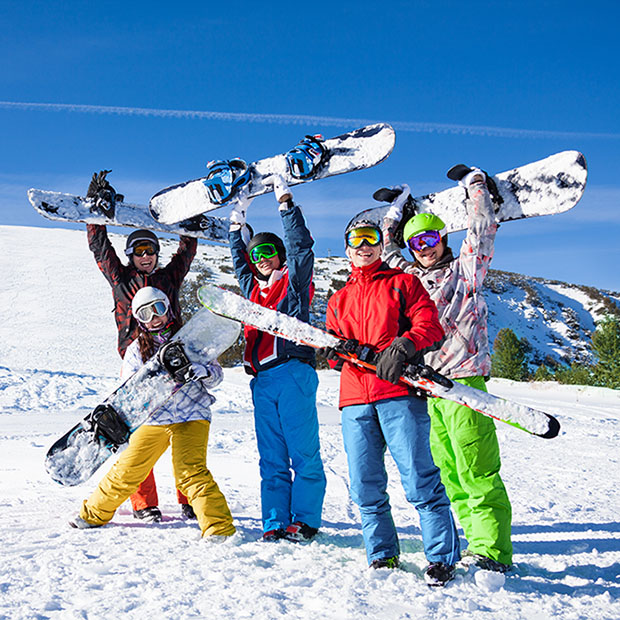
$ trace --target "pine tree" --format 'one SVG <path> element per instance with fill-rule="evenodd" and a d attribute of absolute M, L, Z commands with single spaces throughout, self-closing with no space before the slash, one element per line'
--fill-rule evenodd
<path fill-rule="evenodd" d="M 554 381 L 554 375 L 545 364 L 541 364 L 535 372 L 533 377 L 534 381 Z"/>
<path fill-rule="evenodd" d="M 594 377 L 596 384 L 605 387 L 616 389 L 620 388 L 620 321 L 617 316 L 608 315 L 598 326 L 592 337 L 592 349 L 597 358 L 597 362 L 594 367 Z"/>
<path fill-rule="evenodd" d="M 588 365 L 585 365 L 574 362 L 570 366 L 565 366 L 558 369 L 555 374 L 555 378 L 560 384 L 581 385 L 595 385 L 595 380 L 592 373 L 592 367 Z"/>
<path fill-rule="evenodd" d="M 492 366 L 492 376 L 499 377 L 520 381 L 525 380 L 528 376 L 526 357 L 526 348 L 523 341 L 520 341 L 515 334 L 510 328 L 502 328 L 498 333 L 493 345 Z"/>

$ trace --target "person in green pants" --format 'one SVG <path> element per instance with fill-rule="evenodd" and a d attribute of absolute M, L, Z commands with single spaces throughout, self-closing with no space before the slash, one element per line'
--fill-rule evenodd
<path fill-rule="evenodd" d="M 468 229 L 458 257 L 454 256 L 449 246 L 444 221 L 430 213 L 417 214 L 405 223 L 403 236 L 415 262 L 406 261 L 394 240 L 393 233 L 402 216 L 402 208 L 410 192 L 406 185 L 391 188 L 400 191 L 388 210 L 382 224 L 385 243 L 383 258 L 388 264 L 417 275 L 435 303 L 446 338 L 440 350 L 426 354 L 425 361 L 438 371 L 456 381 L 486 391 L 485 378 L 489 376 L 491 364 L 487 328 L 488 310 L 482 294 L 482 285 L 492 259 L 497 228 L 488 180 L 485 173 L 477 168 L 469 168 L 459 182 L 467 193 Z M 462 558 L 485 569 L 506 572 L 512 564 L 511 523 L 512 510 L 506 489 L 500 475 L 500 451 L 493 420 L 469 408 L 443 399 L 428 398 L 428 408 L 431 419 L 431 451 L 454 510 L 469 544 Z"/>

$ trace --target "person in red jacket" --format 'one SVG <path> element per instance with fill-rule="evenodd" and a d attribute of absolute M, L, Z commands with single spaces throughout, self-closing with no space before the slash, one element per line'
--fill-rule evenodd
<path fill-rule="evenodd" d="M 128 347 L 139 335 L 139 326 L 131 311 L 131 302 L 137 291 L 146 286 L 151 286 L 161 290 L 167 295 L 173 315 L 180 318 L 179 290 L 197 251 L 197 239 L 181 236 L 178 249 L 167 265 L 160 268 L 158 264 L 160 248 L 157 236 L 151 230 L 136 230 L 129 235 L 126 241 L 125 253 L 129 261 L 127 265 L 123 264 L 113 248 L 104 225 L 86 224 L 89 247 L 94 256 L 99 268 L 112 288 L 114 304 L 114 314 L 118 332 L 118 351 L 122 359 Z M 158 504 L 158 497 L 154 475 L 152 470 L 131 498 L 134 517 L 149 522 L 160 522 L 162 517 Z M 93 174 L 88 190 L 87 195 L 100 210 L 105 211 L 106 203 L 117 194 L 105 177 L 109 171 L 102 171 L 98 174 Z M 177 496 L 184 518 L 196 518 L 185 496 L 177 490 Z"/>
<path fill-rule="evenodd" d="M 330 298 L 327 309 L 326 328 L 352 345 L 366 345 L 378 353 L 375 373 L 347 362 L 341 366 L 340 399 L 343 437 L 349 468 L 351 497 L 360 509 L 363 536 L 370 568 L 396 568 L 399 562 L 399 544 L 389 502 L 384 455 L 387 446 L 395 460 L 407 498 L 418 511 L 425 553 L 429 564 L 425 571 L 425 581 L 432 586 L 443 586 L 454 574 L 454 565 L 460 558 L 459 541 L 449 502 L 437 468 L 432 459 L 429 442 L 430 423 L 425 400 L 398 379 L 406 364 L 420 359 L 424 352 L 438 347 L 444 336 L 434 304 L 416 277 L 390 267 L 381 260 L 382 232 L 373 222 L 357 222 L 348 226 L 345 233 L 346 253 L 352 263 L 352 272 L 345 286 Z"/>

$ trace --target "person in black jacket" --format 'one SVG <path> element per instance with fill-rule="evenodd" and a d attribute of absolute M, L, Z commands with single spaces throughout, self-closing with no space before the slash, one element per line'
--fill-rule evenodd
<path fill-rule="evenodd" d="M 125 251 L 129 264 L 124 264 L 118 256 L 108 237 L 106 225 L 86 224 L 89 247 L 94 256 L 98 266 L 112 288 L 114 307 L 114 314 L 118 332 L 118 353 L 123 358 L 128 346 L 138 337 L 139 327 L 131 311 L 131 302 L 137 291 L 147 285 L 161 290 L 167 295 L 173 315 L 180 318 L 179 290 L 195 256 L 197 248 L 197 239 L 181 235 L 178 249 L 167 264 L 161 268 L 158 263 L 160 248 L 158 237 L 151 230 L 136 230 L 127 237 Z M 152 470 L 131 498 L 134 517 L 150 522 L 161 522 L 161 513 L 158 507 L 158 497 L 154 476 Z M 110 199 L 114 200 L 116 193 L 105 177 L 109 171 L 102 171 L 92 177 L 87 194 L 95 206 L 105 213 Z M 196 518 L 185 496 L 177 491 L 178 500 L 182 507 L 182 513 L 187 518 Z"/>

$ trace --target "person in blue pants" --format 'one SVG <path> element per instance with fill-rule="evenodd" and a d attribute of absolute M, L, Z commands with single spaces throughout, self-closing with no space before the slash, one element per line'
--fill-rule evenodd
<path fill-rule="evenodd" d="M 371 568 L 397 568 L 400 549 L 387 491 L 388 480 L 384 459 L 387 447 L 398 468 L 407 499 L 416 509 L 419 515 L 425 554 L 429 563 L 424 572 L 425 581 L 431 586 L 442 586 L 453 577 L 456 563 L 460 558 L 460 545 L 448 498 L 430 451 L 430 420 L 424 399 L 399 379 L 406 364 L 420 360 L 425 352 L 438 346 L 444 335 L 435 306 L 417 278 L 387 265 L 381 260 L 382 236 L 380 228 L 373 223 L 354 221 L 345 230 L 346 253 L 352 263 L 352 270 L 346 284 L 329 299 L 326 320 L 326 329 L 346 341 L 345 350 L 354 350 L 360 346 L 374 350 L 377 354 L 376 373 L 340 358 L 333 349 L 325 351 L 333 366 L 341 369 L 339 405 L 342 411 L 342 433 L 349 469 L 351 498 L 359 507 L 368 562 Z"/>
<path fill-rule="evenodd" d="M 318 383 L 313 350 L 246 326 L 244 364 L 246 371 L 253 376 L 250 384 L 253 398 L 255 425 L 260 464 L 263 541 L 270 542 L 286 539 L 296 542 L 310 541 L 317 533 L 320 526 L 326 483 L 320 451 L 316 395 Z M 261 232 L 249 238 L 246 216 L 249 199 L 239 200 L 231 212 L 229 237 L 234 269 L 243 295 L 254 302 L 308 322 L 310 302 L 314 289 L 312 282 L 314 259 L 312 248 L 314 243 L 299 207 L 293 203 L 291 191 L 276 178 L 276 191 L 284 234 L 284 241 L 273 232 Z"/>

